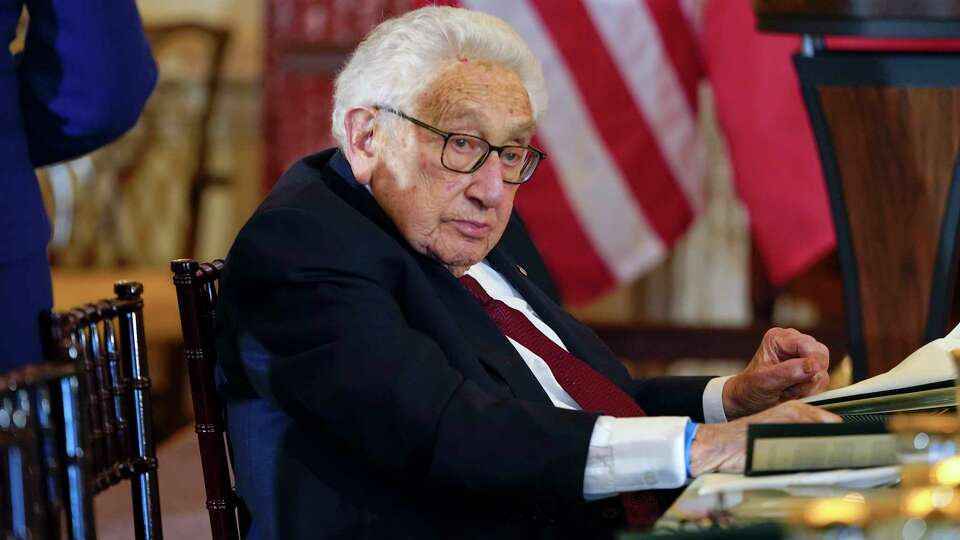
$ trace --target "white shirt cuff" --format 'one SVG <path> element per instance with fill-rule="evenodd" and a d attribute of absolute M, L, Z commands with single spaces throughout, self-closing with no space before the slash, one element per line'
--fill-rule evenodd
<path fill-rule="evenodd" d="M 620 418 L 601 416 L 595 424 L 589 445 L 584 480 L 584 496 L 587 501 L 613 496 L 623 492 L 642 490 L 676 488 L 686 483 L 685 429 L 689 417 L 648 417 Z"/>
<path fill-rule="evenodd" d="M 705 423 L 723 423 L 727 421 L 723 405 L 723 389 L 726 381 L 734 376 L 730 376 L 718 377 L 711 379 L 707 384 L 703 393 L 703 407 Z"/>

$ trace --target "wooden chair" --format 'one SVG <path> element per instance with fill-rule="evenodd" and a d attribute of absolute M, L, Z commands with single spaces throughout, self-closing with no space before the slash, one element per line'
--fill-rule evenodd
<path fill-rule="evenodd" d="M 48 362 L 25 367 L 0 377 L 0 477 L 5 485 L 0 500 L 0 533 L 5 538 L 60 538 L 64 525 L 69 538 L 76 540 L 96 539 L 93 511 L 94 496 L 125 479 L 131 482 L 134 530 L 137 540 L 162 540 L 162 533 L 151 415 L 150 383 L 144 339 L 142 285 L 135 282 L 117 282 L 114 288 L 117 298 L 82 305 L 67 311 L 51 313 L 47 325 Z"/>
<path fill-rule="evenodd" d="M 83 453 L 87 456 L 90 472 L 91 497 L 124 480 L 130 480 L 135 538 L 139 540 L 162 540 L 157 471 L 156 450 L 152 434 L 152 406 L 143 321 L 142 284 L 122 281 L 114 285 L 116 298 L 78 306 L 68 311 L 51 313 L 50 322 L 51 356 L 76 362 L 79 372 L 80 405 L 82 414 L 87 423 L 88 440 Z M 92 518 L 87 533 L 74 538 L 95 538 Z"/>
<path fill-rule="evenodd" d="M 249 526 L 249 519 L 231 482 L 229 457 L 230 453 L 229 439 L 225 438 L 226 422 L 222 405 L 217 394 L 214 372 L 216 357 L 214 337 L 214 320 L 219 280 L 225 263 L 220 259 L 209 263 L 200 263 L 191 259 L 180 259 L 170 262 L 177 294 L 184 342 L 184 347 L 196 420 L 196 430 L 199 446 L 213 540 L 238 540 Z"/>
<path fill-rule="evenodd" d="M 210 188 L 229 185 L 228 179 L 210 172 L 211 122 L 219 99 L 222 80 L 222 68 L 230 40 L 230 32 L 225 28 L 192 22 L 177 23 L 149 26 L 146 31 L 156 58 L 166 60 L 170 65 L 179 60 L 181 69 L 176 73 L 181 82 L 190 81 L 196 84 L 198 90 L 191 95 L 197 103 L 193 108 L 184 108 L 182 94 L 166 100 L 166 109 L 161 98 L 157 97 L 158 107 L 149 111 L 157 115 L 168 113 L 176 106 L 177 112 L 191 114 L 193 121 L 187 130 L 193 141 L 192 154 L 181 158 L 189 161 L 191 165 L 186 225 L 182 238 L 187 253 L 194 254 L 197 250 L 200 222 L 200 211 L 204 196 Z M 190 58 L 189 69 L 182 66 L 184 58 Z M 161 184 L 160 189 L 169 189 Z M 154 124 L 159 119 L 153 117 Z"/>
<path fill-rule="evenodd" d="M 218 26 L 186 21 L 147 26 L 146 32 L 159 72 L 159 82 L 136 125 L 116 141 L 84 158 L 55 165 L 40 171 L 41 185 L 52 207 L 54 231 L 51 248 L 51 260 L 63 266 L 122 266 L 164 262 L 180 253 L 195 253 L 204 227 L 201 214 L 204 199 L 214 191 L 230 187 L 230 179 L 212 170 L 211 157 L 216 135 L 214 116 L 221 104 L 224 60 L 230 41 L 230 30 Z"/>

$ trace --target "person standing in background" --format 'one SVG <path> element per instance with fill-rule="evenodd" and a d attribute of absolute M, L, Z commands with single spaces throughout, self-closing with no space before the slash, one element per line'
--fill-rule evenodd
<path fill-rule="evenodd" d="M 157 72 L 134 0 L 0 0 L 0 37 L 5 45 L 0 57 L 0 372 L 43 358 L 39 317 L 52 307 L 52 291 L 46 247 L 50 229 L 34 168 L 82 156 L 119 137 L 134 125 L 157 81 Z M 6 44 L 12 43 L 24 5 L 30 17 L 23 51 L 15 55 L 10 53 Z"/>

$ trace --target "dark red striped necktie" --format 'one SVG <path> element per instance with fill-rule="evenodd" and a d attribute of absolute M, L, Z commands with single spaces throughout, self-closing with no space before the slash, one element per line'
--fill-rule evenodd
<path fill-rule="evenodd" d="M 637 417 L 646 416 L 643 409 L 619 387 L 604 377 L 582 360 L 565 350 L 538 330 L 524 314 L 501 301 L 491 298 L 472 276 L 465 275 L 459 280 L 482 305 L 487 313 L 503 333 L 543 359 L 560 385 L 577 403 L 584 410 L 616 417 Z M 631 527 L 650 528 L 661 513 L 655 498 L 648 492 L 630 492 L 621 495 L 627 521 Z"/>

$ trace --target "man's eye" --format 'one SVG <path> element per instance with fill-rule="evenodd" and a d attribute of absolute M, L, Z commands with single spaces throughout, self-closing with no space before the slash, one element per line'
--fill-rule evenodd
<path fill-rule="evenodd" d="M 468 151 L 473 149 L 475 145 L 474 141 L 468 138 L 462 137 L 457 137 L 452 139 L 452 143 L 456 148 L 461 150 Z"/>
<path fill-rule="evenodd" d="M 514 166 L 519 164 L 523 159 L 523 152 L 519 150 L 515 149 L 507 149 L 502 152 L 501 157 L 501 162 L 507 165 Z"/>

